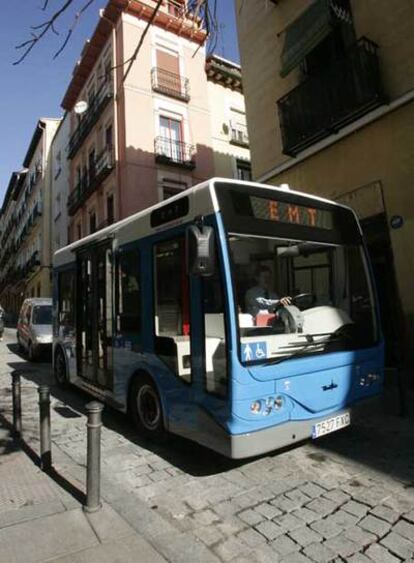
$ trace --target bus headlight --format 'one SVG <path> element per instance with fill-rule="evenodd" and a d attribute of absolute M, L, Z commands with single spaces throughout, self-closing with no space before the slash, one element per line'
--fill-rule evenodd
<path fill-rule="evenodd" d="M 277 411 L 278 410 L 283 406 L 283 398 L 281 396 L 277 396 L 274 401 L 274 407 Z"/>
<path fill-rule="evenodd" d="M 261 410 L 261 401 L 255 401 L 253 402 L 252 402 L 250 407 L 251 411 L 251 412 L 256 414 L 260 412 Z"/>

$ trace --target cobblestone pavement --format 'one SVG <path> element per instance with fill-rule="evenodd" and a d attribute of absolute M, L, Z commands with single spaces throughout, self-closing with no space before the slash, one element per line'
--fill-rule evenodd
<path fill-rule="evenodd" d="M 286 561 L 290 563 L 340 561 L 389 563 L 414 560 L 414 417 L 411 411 L 403 420 L 392 414 L 368 414 L 349 429 L 285 451 L 273 453 L 251 460 L 231 461 L 192 443 L 172 437 L 163 446 L 140 441 L 124 415 L 105 408 L 102 438 L 102 490 L 104 498 L 169 561 L 189 562 L 200 561 L 269 562 Z M 86 447 L 84 405 L 90 400 L 82 392 L 72 389 L 63 391 L 52 386 L 52 429 L 54 466 L 64 477 L 83 489 Z M 22 392 L 24 439 L 33 449 L 38 450 L 37 407 L 37 384 L 45 382 L 52 383 L 50 364 L 29 364 L 16 354 L 10 335 L 0 346 L 0 414 L 11 419 L 10 372 L 17 369 L 22 371 Z"/>

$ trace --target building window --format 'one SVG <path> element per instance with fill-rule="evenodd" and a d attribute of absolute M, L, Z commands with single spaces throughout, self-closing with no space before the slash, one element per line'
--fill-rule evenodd
<path fill-rule="evenodd" d="M 78 223 L 77 226 L 77 238 L 78 240 L 82 238 L 82 232 L 81 223 Z"/>
<path fill-rule="evenodd" d="M 106 204 L 107 210 L 107 221 L 108 225 L 112 224 L 114 221 L 114 198 L 112 194 L 107 196 Z"/>
<path fill-rule="evenodd" d="M 111 148 L 112 150 L 113 140 L 113 135 L 112 124 L 108 126 L 107 126 L 105 130 L 105 147 L 110 150 Z"/>
<path fill-rule="evenodd" d="M 55 201 L 55 221 L 60 216 L 61 212 L 61 195 L 59 192 L 56 196 Z"/>
<path fill-rule="evenodd" d="M 251 166 L 250 162 L 238 159 L 236 159 L 236 161 L 237 179 L 245 181 L 252 181 Z"/>
<path fill-rule="evenodd" d="M 183 147 L 182 121 L 163 116 L 160 116 L 160 120 L 159 124 L 160 128 L 160 143 L 158 150 L 164 155 L 176 162 L 181 162 L 185 159 L 183 153 Z"/>
<path fill-rule="evenodd" d="M 182 3 L 177 0 L 167 0 L 167 3 L 168 13 L 176 17 L 181 17 L 183 14 L 183 8 Z"/>
<path fill-rule="evenodd" d="M 162 200 L 165 200 L 169 198 L 179 194 L 184 190 L 188 188 L 188 186 L 185 182 L 168 179 L 163 179 L 162 184 Z"/>
<path fill-rule="evenodd" d="M 90 234 L 94 233 L 96 230 L 96 216 L 95 212 L 91 212 L 89 215 L 89 230 Z"/>
<path fill-rule="evenodd" d="M 40 297 L 41 295 L 41 285 L 40 281 L 37 285 L 37 297 Z"/>
<path fill-rule="evenodd" d="M 55 161 L 55 165 L 54 176 L 55 180 L 60 174 L 62 165 L 61 160 L 61 151 L 59 151 L 56 156 Z"/>

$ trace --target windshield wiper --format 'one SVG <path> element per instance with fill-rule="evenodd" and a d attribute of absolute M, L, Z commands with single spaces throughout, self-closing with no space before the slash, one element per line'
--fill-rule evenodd
<path fill-rule="evenodd" d="M 293 358 L 302 355 L 306 355 L 310 348 L 330 343 L 340 342 L 344 340 L 348 340 L 350 338 L 344 334 L 338 335 L 334 332 L 335 333 L 318 333 L 316 334 L 302 335 L 306 338 L 307 342 L 303 343 L 289 343 L 290 346 L 300 346 L 300 348 L 296 350 L 291 354 L 281 357 L 275 358 L 275 359 L 265 363 L 264 365 L 274 365 Z M 314 336 L 328 336 L 324 339 L 319 341 L 314 341 Z M 334 338 L 331 337 L 335 334 Z"/>

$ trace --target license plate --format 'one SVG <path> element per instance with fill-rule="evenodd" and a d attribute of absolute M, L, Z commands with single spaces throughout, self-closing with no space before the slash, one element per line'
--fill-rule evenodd
<path fill-rule="evenodd" d="M 350 414 L 351 413 L 347 412 L 342 414 L 322 421 L 312 426 L 312 438 L 317 438 L 345 427 L 350 425 Z"/>

